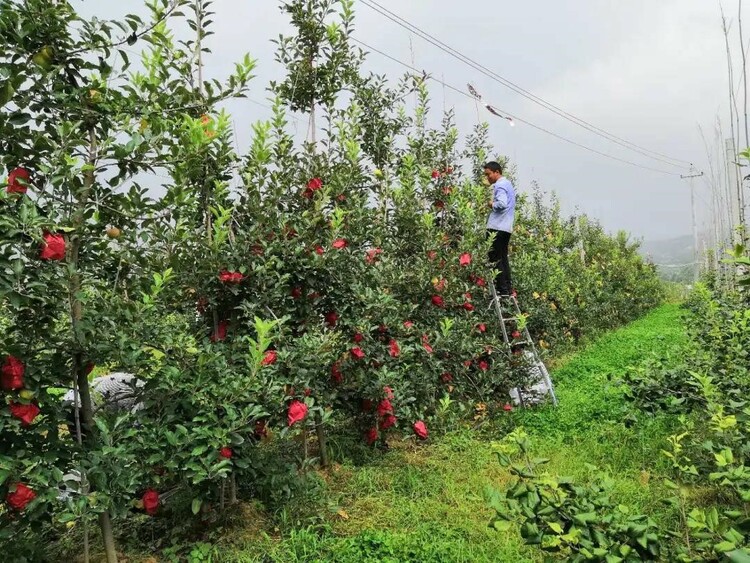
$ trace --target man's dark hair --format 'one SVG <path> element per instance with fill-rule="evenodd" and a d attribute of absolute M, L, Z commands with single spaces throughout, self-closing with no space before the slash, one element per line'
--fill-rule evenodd
<path fill-rule="evenodd" d="M 497 172 L 502 173 L 503 169 L 501 164 L 495 161 L 490 161 L 492 162 L 489 162 L 484 165 L 484 169 L 488 169 L 494 172 Z"/>

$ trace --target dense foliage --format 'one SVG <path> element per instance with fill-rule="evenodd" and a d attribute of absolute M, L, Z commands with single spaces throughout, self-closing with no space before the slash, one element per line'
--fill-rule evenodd
<path fill-rule="evenodd" d="M 176 490 L 189 497 L 197 519 L 237 499 L 237 490 L 288 489 L 287 479 L 315 459 L 327 465 L 326 437 L 332 427 L 347 427 L 368 444 L 384 444 L 387 434 L 400 431 L 427 440 L 445 396 L 472 410 L 477 403 L 502 408 L 510 388 L 524 380 L 525 365 L 505 352 L 489 303 L 484 224 L 488 194 L 480 181 L 481 164 L 492 153 L 481 125 L 462 148 L 450 114 L 430 130 L 426 82 L 409 76 L 392 89 L 382 77 L 360 75 L 362 53 L 350 48 L 354 17 L 350 0 L 334 2 L 340 14 L 316 1 L 292 0 L 282 6 L 302 33 L 280 40 L 279 57 L 294 78 L 275 85 L 274 118 L 253 125 L 253 141 L 245 156 L 235 150 L 229 116 L 217 109 L 222 101 L 248 92 L 254 62 L 247 56 L 224 82 L 202 80 L 211 1 L 152 0 L 147 21 L 131 15 L 120 22 L 82 20 L 68 2 L 6 0 L 0 4 L 0 161 L 8 173 L 0 199 L 0 290 L 3 332 L 0 349 L 4 403 L 0 413 L 1 539 L 19 557 L 37 558 L 41 544 L 32 539 L 98 517 L 109 561 L 116 560 L 112 520 L 134 511 L 157 517 Z M 521 204 L 513 252 L 521 300 L 541 348 L 571 345 L 582 337 L 633 319 L 660 300 L 654 268 L 644 264 L 624 235 L 612 238 L 587 218 L 566 219 L 536 196 Z M 137 409 L 96 411 L 91 378 L 115 368 L 138 376 Z M 298 148 L 287 133 L 287 111 L 302 109 L 324 120 L 323 137 Z M 420 104 L 411 116 L 402 103 L 404 94 L 415 91 Z M 143 48 L 143 59 L 132 68 L 124 46 Z M 81 409 L 65 407 L 59 396 L 73 388 Z M 275 459 L 266 452 L 281 442 L 296 454 Z M 195 36 L 186 41 L 171 31 L 186 21 Z"/>
<path fill-rule="evenodd" d="M 593 469 L 591 479 L 582 483 L 546 475 L 540 468 L 546 460 L 530 460 L 527 441 L 523 435 L 515 437 L 517 461 L 505 455 L 501 459 L 518 479 L 508 491 L 494 493 L 491 501 L 497 513 L 496 528 L 507 528 L 520 517 L 521 533 L 527 543 L 575 561 L 750 561 L 750 518 L 747 511 L 750 500 L 750 468 L 747 457 L 750 440 L 750 407 L 746 398 L 750 389 L 750 304 L 746 290 L 748 273 L 741 270 L 749 263 L 742 247 L 737 247 L 730 262 L 740 269 L 736 273 L 739 292 L 698 284 L 684 307 L 689 340 L 678 358 L 659 356 L 632 370 L 625 379 L 625 396 L 642 416 L 625 415 L 626 424 L 643 424 L 643 416 L 673 416 L 675 431 L 667 439 L 662 452 L 671 473 L 663 483 L 668 494 L 662 501 L 675 509 L 678 519 L 672 527 L 659 526 L 646 514 L 640 514 L 614 500 L 607 474 Z"/>

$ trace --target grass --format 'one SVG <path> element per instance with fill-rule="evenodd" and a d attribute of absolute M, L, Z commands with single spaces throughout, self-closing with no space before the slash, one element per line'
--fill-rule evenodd
<path fill-rule="evenodd" d="M 661 482 L 653 477 L 662 470 L 659 451 L 671 429 L 669 418 L 638 419 L 634 427 L 623 424 L 629 414 L 616 381 L 629 368 L 651 355 L 676 355 L 685 341 L 678 305 L 664 305 L 643 318 L 588 345 L 585 349 L 555 363 L 552 371 L 561 407 L 511 413 L 503 420 L 480 431 L 458 430 L 419 447 L 409 440 L 394 443 L 390 452 L 363 466 L 346 463 L 322 474 L 325 516 L 313 525 L 293 526 L 297 514 L 310 509 L 293 501 L 273 517 L 250 505 L 242 505 L 211 541 L 195 545 L 189 561 L 264 562 L 479 562 L 484 561 L 520 563 L 543 560 L 539 551 L 525 547 L 516 531 L 498 532 L 487 527 L 491 516 L 484 494 L 488 487 L 503 488 L 510 478 L 494 457 L 511 425 L 521 426 L 529 434 L 534 455 L 549 457 L 548 472 L 585 480 L 589 463 L 608 470 L 615 480 L 615 493 L 621 502 L 665 522 L 675 516 L 659 503 Z"/>

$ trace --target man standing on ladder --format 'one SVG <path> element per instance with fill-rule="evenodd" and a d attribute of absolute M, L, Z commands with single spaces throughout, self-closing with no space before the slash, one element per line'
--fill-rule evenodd
<path fill-rule="evenodd" d="M 511 295 L 512 289 L 511 274 L 508 253 L 509 243 L 513 229 L 516 200 L 516 192 L 511 182 L 502 175 L 503 169 L 498 162 L 492 161 L 484 165 L 484 173 L 492 187 L 493 194 L 491 203 L 488 204 L 492 210 L 487 221 L 488 236 L 493 237 L 492 247 L 489 253 L 489 260 L 499 272 L 494 282 L 497 294 L 503 296 Z"/>

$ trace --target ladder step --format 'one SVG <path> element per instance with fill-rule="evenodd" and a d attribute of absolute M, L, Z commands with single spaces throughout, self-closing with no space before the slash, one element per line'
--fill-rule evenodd
<path fill-rule="evenodd" d="M 505 343 L 509 350 L 515 352 L 522 352 L 524 356 L 532 360 L 531 365 L 536 372 L 535 376 L 538 376 L 538 380 L 532 383 L 528 389 L 516 388 L 511 393 L 511 398 L 525 408 L 526 404 L 526 399 L 531 398 L 535 403 L 534 394 L 538 393 L 537 388 L 541 387 L 541 393 L 550 397 L 556 407 L 558 403 L 553 384 L 546 367 L 537 351 L 527 327 L 522 330 L 517 328 L 523 340 L 516 340 L 509 337 L 507 323 L 518 323 L 521 319 L 525 320 L 516 297 L 512 295 L 506 296 L 498 296 L 493 284 L 491 288 L 492 297 L 489 308 L 494 308 L 501 323 L 502 332 Z M 524 397 L 524 393 L 531 393 L 531 397 Z M 505 317 L 506 314 L 514 316 Z"/>

